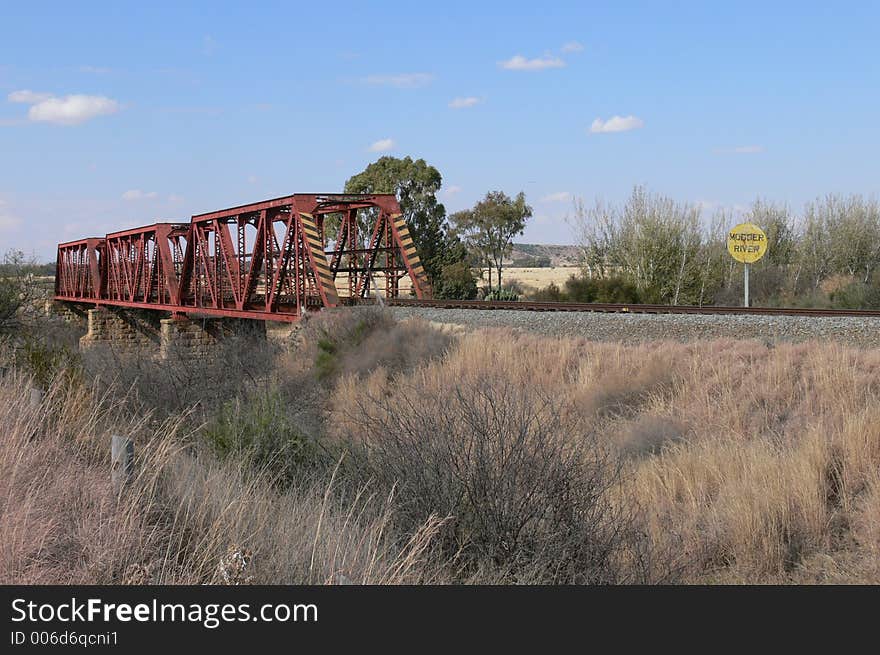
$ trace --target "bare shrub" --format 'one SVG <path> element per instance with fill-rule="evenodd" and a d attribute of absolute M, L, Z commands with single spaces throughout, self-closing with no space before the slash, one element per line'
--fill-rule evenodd
<path fill-rule="evenodd" d="M 22 311 L 27 309 L 29 304 L 38 296 L 39 286 L 34 274 L 37 267 L 36 260 L 27 258 L 22 251 L 10 250 L 5 253 L 0 261 L 0 332 L 13 328 L 21 317 Z"/>
<path fill-rule="evenodd" d="M 47 348 L 56 349 L 65 349 L 74 350 L 78 348 L 80 339 L 87 331 L 84 321 L 67 320 L 56 315 L 40 315 L 31 317 L 27 321 L 27 336 L 32 339 L 37 340 Z"/>
<path fill-rule="evenodd" d="M 449 516 L 438 541 L 443 557 L 455 558 L 466 574 L 484 581 L 519 582 L 611 583 L 626 580 L 627 573 L 620 564 L 630 523 L 627 509 L 612 504 L 610 491 L 619 481 L 619 466 L 590 434 L 563 420 L 555 401 L 494 375 L 484 381 L 462 380 L 441 396 L 427 396 L 419 385 L 398 384 L 393 395 L 362 398 L 356 419 L 347 425 L 359 427 L 347 437 L 363 446 L 364 458 L 358 462 L 384 489 L 399 484 L 397 519 L 406 531 L 433 515 Z"/>

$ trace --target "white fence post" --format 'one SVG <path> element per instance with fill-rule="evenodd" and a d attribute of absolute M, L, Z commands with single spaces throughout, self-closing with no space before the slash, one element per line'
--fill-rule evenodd
<path fill-rule="evenodd" d="M 43 398 L 44 392 L 40 389 L 31 387 L 30 391 L 29 400 L 31 407 L 36 409 L 41 405 Z"/>
<path fill-rule="evenodd" d="M 111 479 L 114 491 L 118 495 L 131 479 L 133 477 L 134 465 L 134 445 L 132 439 L 119 435 L 111 435 Z"/>

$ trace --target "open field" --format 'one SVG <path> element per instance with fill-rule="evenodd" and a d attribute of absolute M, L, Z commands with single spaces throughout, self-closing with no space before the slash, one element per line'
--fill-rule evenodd
<path fill-rule="evenodd" d="M 553 282 L 561 288 L 569 277 L 578 273 L 580 269 L 576 266 L 564 266 L 538 267 L 505 267 L 503 271 L 503 284 L 510 284 L 516 283 L 521 286 L 526 293 L 545 287 Z M 348 280 L 344 274 L 337 277 L 336 286 L 340 295 L 348 296 Z M 412 287 L 410 277 L 405 277 L 400 280 L 400 288 L 404 296 Z M 485 270 L 478 284 L 482 286 L 488 284 L 488 277 Z M 384 279 L 377 274 L 375 281 L 383 289 Z"/>
<path fill-rule="evenodd" d="M 552 283 L 562 288 L 567 279 L 572 275 L 576 275 L 580 271 L 577 266 L 552 266 L 540 268 L 511 267 L 503 269 L 502 282 L 506 284 L 516 283 L 522 286 L 526 292 L 545 287 Z M 482 281 L 486 283 L 487 277 L 484 273 Z"/>
<path fill-rule="evenodd" d="M 50 357 L 49 326 L 33 328 L 47 338 L 45 349 L 14 358 L 8 343 L 0 362 L 10 370 L 1 380 L 0 531 L 4 536 L 0 582 L 183 583 L 381 583 L 880 582 L 880 351 L 829 343 L 775 344 L 729 339 L 621 344 L 486 328 L 440 332 L 421 320 L 395 321 L 387 311 L 329 312 L 309 320 L 288 343 L 238 355 L 219 372 L 188 371 L 185 361 L 168 368 L 108 352 L 110 358 Z M 108 435 L 131 434 L 138 454 L 136 479 L 118 501 L 108 484 Z M 29 386 L 43 386 L 48 394 L 38 407 L 30 402 Z M 223 375 L 224 395 L 218 399 L 207 393 L 220 383 Z"/>

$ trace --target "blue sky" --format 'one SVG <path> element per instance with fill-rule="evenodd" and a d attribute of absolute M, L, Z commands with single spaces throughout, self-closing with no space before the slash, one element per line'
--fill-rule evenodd
<path fill-rule="evenodd" d="M 290 193 L 341 190 L 346 179 L 382 154 L 422 156 L 441 171 L 445 184 L 440 198 L 451 212 L 469 206 L 491 189 L 525 193 L 536 213 L 522 241 L 563 244 L 572 238 L 565 220 L 573 197 L 623 200 L 635 184 L 709 208 L 741 208 L 759 196 L 801 208 L 805 201 L 829 192 L 877 194 L 880 177 L 880 51 L 877 38 L 879 3 L 564 3 L 408 3 L 362 3 L 2 3 L 0 26 L 0 251 L 15 247 L 53 259 L 55 243 Z"/>

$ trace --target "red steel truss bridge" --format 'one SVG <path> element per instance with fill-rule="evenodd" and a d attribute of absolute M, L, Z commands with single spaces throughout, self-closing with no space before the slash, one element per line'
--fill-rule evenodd
<path fill-rule="evenodd" d="M 295 322 L 306 312 L 336 306 L 368 297 L 374 290 L 395 299 L 407 286 L 417 299 L 430 299 L 431 291 L 410 234 L 394 194 L 297 194 L 193 216 L 189 223 L 159 223 L 58 245 L 55 300 L 100 305 L 167 311 L 175 315 L 201 315 Z M 329 248 L 324 232 L 333 226 L 336 235 Z"/>

